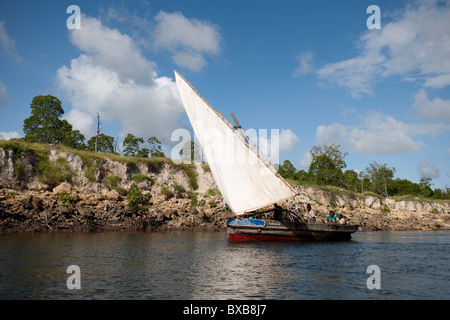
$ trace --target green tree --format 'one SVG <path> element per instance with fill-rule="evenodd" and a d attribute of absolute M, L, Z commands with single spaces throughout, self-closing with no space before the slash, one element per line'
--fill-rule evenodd
<path fill-rule="evenodd" d="M 360 186 L 360 182 L 358 178 L 358 173 L 353 170 L 346 170 L 343 174 L 342 184 L 344 188 L 357 192 Z"/>
<path fill-rule="evenodd" d="M 312 180 L 311 179 L 308 173 L 304 170 L 298 170 L 296 174 L 295 173 L 296 179 L 296 180 L 304 182 L 308 181 Z"/>
<path fill-rule="evenodd" d="M 433 190 L 431 189 L 432 183 L 431 184 L 432 179 L 428 177 L 422 177 L 419 184 L 421 187 L 421 194 L 426 197 L 431 197 L 433 194 Z"/>
<path fill-rule="evenodd" d="M 62 139 L 61 139 L 59 130 L 58 130 L 61 123 L 60 117 L 65 113 L 61 105 L 61 101 L 57 98 L 48 94 L 47 96 L 38 96 L 34 97 L 30 105 L 31 109 L 31 116 L 24 120 L 24 125 L 23 130 L 25 134 L 25 140 L 32 142 L 49 143 L 60 143 Z"/>
<path fill-rule="evenodd" d="M 150 154 L 152 158 L 161 157 L 165 157 L 164 153 L 162 152 L 161 143 L 156 137 L 151 137 L 146 141 L 151 145 Z"/>
<path fill-rule="evenodd" d="M 294 166 L 289 160 L 285 160 L 283 163 L 283 165 L 279 167 L 278 172 L 283 178 L 288 179 L 292 179 L 297 180 L 297 170 Z"/>
<path fill-rule="evenodd" d="M 149 157 L 149 152 L 151 151 L 147 148 L 142 148 L 141 150 L 140 148 L 136 156 L 138 157 L 147 158 Z"/>
<path fill-rule="evenodd" d="M 377 162 L 369 163 L 369 167 L 366 168 L 366 172 L 367 172 L 371 181 L 372 188 L 374 192 L 387 197 L 389 196 L 389 190 L 392 190 L 391 185 L 392 179 L 395 172 L 395 168 L 390 168 L 385 164 L 378 164 Z"/>
<path fill-rule="evenodd" d="M 340 151 L 341 145 L 332 144 L 330 145 L 318 145 L 313 147 L 310 151 L 312 160 L 308 172 L 310 176 L 314 177 L 315 182 L 319 184 L 340 186 L 343 173 L 342 170 L 347 166 L 344 160 L 348 153 Z"/>
<path fill-rule="evenodd" d="M 134 156 L 138 156 L 140 148 L 140 144 L 144 143 L 144 139 L 135 137 L 133 134 L 129 133 L 125 138 L 123 142 L 124 151 L 124 155 L 130 157 Z"/>
<path fill-rule="evenodd" d="M 363 191 L 368 189 L 370 185 L 370 181 L 369 176 L 366 171 L 362 171 L 358 173 L 359 184 L 360 182 L 361 193 L 363 193 L 365 192 Z"/>
<path fill-rule="evenodd" d="M 142 216 L 148 209 L 150 201 L 150 195 L 146 194 L 143 194 L 135 183 L 134 183 L 130 186 L 130 190 L 127 194 L 128 203 L 130 211 L 133 215 L 137 215 L 142 217 Z"/>
<path fill-rule="evenodd" d="M 110 136 L 100 133 L 98 137 L 98 143 L 97 148 L 98 152 L 103 153 L 115 153 L 115 145 L 114 138 Z M 90 151 L 95 151 L 96 136 L 93 136 L 92 138 L 88 140 L 87 145 L 87 149 Z"/>
<path fill-rule="evenodd" d="M 180 149 L 179 155 L 183 157 L 183 158 L 190 159 L 191 162 L 198 162 L 202 161 L 202 156 L 201 149 L 199 145 L 193 141 L 190 141 L 185 144 L 181 150 Z"/>
<path fill-rule="evenodd" d="M 24 120 L 23 130 L 25 134 L 25 140 L 31 142 L 62 144 L 75 148 L 81 149 L 85 148 L 84 137 L 79 130 L 73 130 L 72 125 L 66 120 L 61 120 L 60 118 L 64 113 L 60 100 L 54 96 L 48 95 L 44 96 L 40 95 L 33 98 L 31 105 L 31 116 Z"/>
<path fill-rule="evenodd" d="M 78 130 L 73 130 L 73 128 L 71 124 L 66 120 L 62 120 L 58 132 L 59 130 L 59 135 L 61 138 L 61 143 L 67 146 L 77 149 L 86 149 L 86 146 L 84 142 L 85 138 L 83 134 Z"/>

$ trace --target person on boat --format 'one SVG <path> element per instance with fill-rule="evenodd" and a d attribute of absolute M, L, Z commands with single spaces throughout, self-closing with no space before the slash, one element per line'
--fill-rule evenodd
<path fill-rule="evenodd" d="M 347 224 L 346 223 L 345 217 L 341 214 L 339 214 L 338 217 L 337 223 L 343 225 Z"/>
<path fill-rule="evenodd" d="M 334 213 L 335 212 L 331 210 L 325 221 L 327 223 L 335 223 L 337 222 L 337 218 Z"/>
<path fill-rule="evenodd" d="M 316 217 L 315 213 L 312 209 L 311 205 L 308 202 L 307 207 L 306 217 L 308 221 L 308 222 L 313 223 L 317 222 L 316 221 Z"/>
<path fill-rule="evenodd" d="M 281 220 L 282 218 L 283 208 L 277 204 L 274 204 L 274 220 Z"/>

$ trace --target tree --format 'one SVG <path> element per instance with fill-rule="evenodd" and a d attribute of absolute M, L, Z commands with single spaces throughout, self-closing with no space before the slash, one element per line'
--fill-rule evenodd
<path fill-rule="evenodd" d="M 422 177 L 420 180 L 421 191 L 422 195 L 426 197 L 430 197 L 433 195 L 433 191 L 431 188 L 432 182 L 431 184 L 432 179 L 428 177 Z"/>
<path fill-rule="evenodd" d="M 283 178 L 288 179 L 295 179 L 296 181 L 296 175 L 297 171 L 293 164 L 288 160 L 283 161 L 283 165 L 279 167 L 278 172 Z"/>
<path fill-rule="evenodd" d="M 361 193 L 364 193 L 364 190 L 367 189 L 370 184 L 370 181 L 369 176 L 366 171 L 363 171 L 359 172 L 358 176 L 361 188 Z"/>
<path fill-rule="evenodd" d="M 59 135 L 61 138 L 61 143 L 67 146 L 77 149 L 82 149 L 80 150 L 86 149 L 86 146 L 84 142 L 85 138 L 83 134 L 78 130 L 74 130 L 72 129 L 72 125 L 66 120 L 62 120 L 60 126 L 59 130 Z"/>
<path fill-rule="evenodd" d="M 64 113 L 60 100 L 54 96 L 48 95 L 46 96 L 38 96 L 34 97 L 30 105 L 31 109 L 31 116 L 24 120 L 23 130 L 25 134 L 25 140 L 31 142 L 62 144 L 75 148 L 82 149 L 86 148 L 84 142 L 85 138 L 79 130 L 74 130 L 71 124 L 66 120 L 61 120 L 60 118 Z"/>
<path fill-rule="evenodd" d="M 342 170 L 346 165 L 344 158 L 349 154 L 340 150 L 341 145 L 332 144 L 330 145 L 322 145 L 314 146 L 310 151 L 312 160 L 309 169 L 308 173 L 313 176 L 316 183 L 320 184 L 341 186 Z"/>
<path fill-rule="evenodd" d="M 190 159 L 192 163 L 194 162 L 198 162 L 202 161 L 202 156 L 201 149 L 199 145 L 193 141 L 188 141 L 184 146 L 181 150 L 180 149 L 179 155 L 185 158 Z"/>
<path fill-rule="evenodd" d="M 31 116 L 24 120 L 24 125 L 23 130 L 25 134 L 25 140 L 32 142 L 47 143 L 61 143 L 62 138 L 60 134 L 59 128 L 61 123 L 60 117 L 65 113 L 61 105 L 61 101 L 57 98 L 48 94 L 47 96 L 38 96 L 34 97 L 30 105 L 31 109 Z"/>
<path fill-rule="evenodd" d="M 140 148 L 136 156 L 138 157 L 147 158 L 149 157 L 149 152 L 151 151 L 147 148 L 142 148 L 141 150 Z"/>
<path fill-rule="evenodd" d="M 357 192 L 358 188 L 359 188 L 360 182 L 358 178 L 358 173 L 353 170 L 346 170 L 343 174 L 342 179 L 342 184 L 344 188 Z"/>
<path fill-rule="evenodd" d="M 390 196 L 388 190 L 393 177 L 394 176 L 395 168 L 390 168 L 385 164 L 378 164 L 377 162 L 369 163 L 369 167 L 366 168 L 366 172 L 367 172 L 371 181 L 373 191 L 386 197 Z"/>
<path fill-rule="evenodd" d="M 161 157 L 165 157 L 164 153 L 162 152 L 161 143 L 156 137 L 151 137 L 146 141 L 151 145 L 150 154 L 152 158 Z"/>
<path fill-rule="evenodd" d="M 123 142 L 124 151 L 124 155 L 130 157 L 134 156 L 138 156 L 140 148 L 139 145 L 143 143 L 144 143 L 144 139 L 135 137 L 133 134 L 129 133 L 125 138 Z"/>
<path fill-rule="evenodd" d="M 98 136 L 97 151 L 103 153 L 115 153 L 115 142 L 113 137 L 100 133 Z M 87 149 L 90 151 L 95 151 L 96 136 L 92 136 L 87 143 Z"/>
<path fill-rule="evenodd" d="M 129 202 L 129 207 L 130 211 L 133 215 L 137 215 L 142 217 L 142 214 L 146 212 L 148 209 L 149 204 L 150 200 L 150 195 L 141 193 L 141 192 L 138 187 L 134 182 L 130 187 L 130 189 L 128 193 L 127 194 L 127 198 Z"/>

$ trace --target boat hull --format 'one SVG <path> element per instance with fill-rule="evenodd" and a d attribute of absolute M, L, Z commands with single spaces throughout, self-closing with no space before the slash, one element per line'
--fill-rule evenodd
<path fill-rule="evenodd" d="M 308 242 L 325 241 L 347 241 L 351 239 L 351 234 L 358 230 L 358 225 L 319 224 L 317 223 L 296 223 L 285 221 L 250 219 L 227 219 L 227 227 L 228 239 L 231 241 L 290 241 Z"/>

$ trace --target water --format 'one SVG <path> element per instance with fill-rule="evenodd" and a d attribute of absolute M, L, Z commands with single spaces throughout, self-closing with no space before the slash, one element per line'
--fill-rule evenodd
<path fill-rule="evenodd" d="M 351 242 L 329 243 L 228 243 L 226 233 L 219 232 L 101 233 L 20 234 L 0 235 L 0 299 L 104 299 L 213 300 L 232 299 L 237 300 L 270 299 L 281 300 L 352 299 L 377 300 L 400 299 L 450 299 L 450 232 L 409 232 L 355 233 Z M 66 271 L 70 265 L 79 265 L 81 289 L 68 290 L 67 280 L 70 275 Z M 366 271 L 371 264 L 380 267 L 380 289 L 368 290 L 367 281 L 372 274 Z"/>

